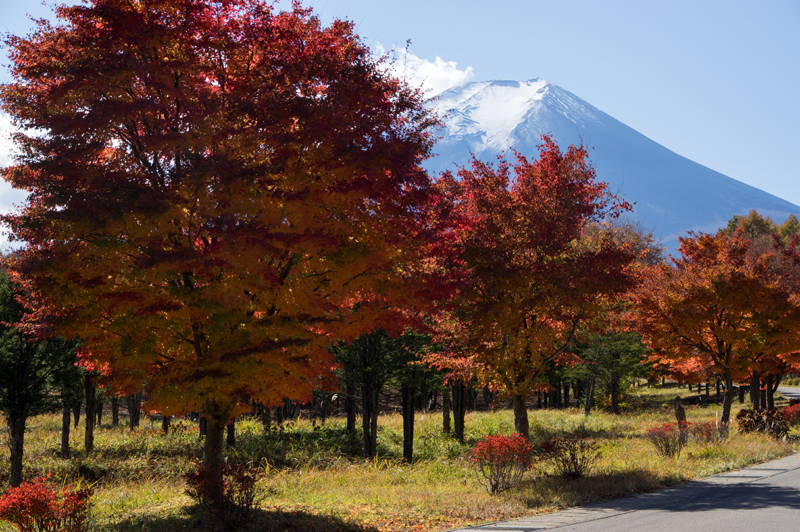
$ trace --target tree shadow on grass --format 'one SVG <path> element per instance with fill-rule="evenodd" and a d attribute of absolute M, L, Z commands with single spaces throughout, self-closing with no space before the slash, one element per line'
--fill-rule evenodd
<path fill-rule="evenodd" d="M 188 507 L 180 515 L 144 516 L 130 517 L 115 522 L 105 523 L 99 528 L 119 532 L 231 532 L 235 530 L 245 532 L 313 532 L 317 531 L 336 532 L 379 532 L 377 528 L 350 522 L 334 516 L 319 515 L 297 510 L 287 510 L 278 508 L 253 510 L 243 527 L 225 529 L 219 521 L 209 516 L 197 507 Z"/>
<path fill-rule="evenodd" d="M 569 507 L 644 493 L 684 482 L 682 478 L 666 478 L 644 469 L 638 469 L 619 472 L 593 474 L 577 479 L 568 479 L 554 475 L 538 476 L 522 482 L 516 490 L 511 490 L 501 496 L 516 499 L 530 508 Z"/>

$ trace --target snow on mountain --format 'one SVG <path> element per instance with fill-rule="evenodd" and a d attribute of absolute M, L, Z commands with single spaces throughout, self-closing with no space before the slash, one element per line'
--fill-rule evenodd
<path fill-rule="evenodd" d="M 572 144 L 583 144 L 588 147 L 599 178 L 609 183 L 612 191 L 616 191 L 634 203 L 634 217 L 640 219 L 660 237 L 673 254 L 677 246 L 677 236 L 690 230 L 712 232 L 725 225 L 732 215 L 748 213 L 752 208 L 780 222 L 791 214 L 800 215 L 800 207 L 775 196 L 721 174 L 672 152 L 567 91 L 540 79 L 535 78 L 524 82 L 500 81 L 468 83 L 443 92 L 431 105 L 446 114 L 440 140 L 434 149 L 438 156 L 426 162 L 425 168 L 434 173 L 468 164 L 471 152 L 484 161 L 493 161 L 500 154 L 513 149 L 530 158 L 535 158 L 542 133 L 551 133 L 563 149 Z"/>

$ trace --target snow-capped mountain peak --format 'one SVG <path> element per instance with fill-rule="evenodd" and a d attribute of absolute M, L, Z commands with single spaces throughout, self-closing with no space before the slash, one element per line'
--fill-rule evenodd
<path fill-rule="evenodd" d="M 790 214 L 800 214 L 800 207 L 693 162 L 656 143 L 566 90 L 537 78 L 522 82 L 504 80 L 467 83 L 444 92 L 430 104 L 445 116 L 442 138 L 433 150 L 439 155 L 425 164 L 432 173 L 468 164 L 471 154 L 485 161 L 493 161 L 497 155 L 513 149 L 528 157 L 536 157 L 541 134 L 552 134 L 563 150 L 571 144 L 583 144 L 592 149 L 591 155 L 599 177 L 630 201 L 636 202 L 634 215 L 655 229 L 672 251 L 677 247 L 677 235 L 689 230 L 712 232 L 725 225 L 730 217 L 754 209 L 781 222 Z"/>

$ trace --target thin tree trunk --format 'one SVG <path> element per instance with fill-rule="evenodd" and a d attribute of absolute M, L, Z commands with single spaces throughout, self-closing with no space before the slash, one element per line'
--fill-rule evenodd
<path fill-rule="evenodd" d="M 464 443 L 464 425 L 466 409 L 466 396 L 467 392 L 465 384 L 458 383 L 451 386 L 454 427 L 454 436 L 459 442 Z"/>
<path fill-rule="evenodd" d="M 773 374 L 768 374 L 766 381 L 766 400 L 767 408 L 774 409 L 774 399 L 773 378 Z"/>
<path fill-rule="evenodd" d="M 268 430 L 271 425 L 271 419 L 272 407 L 263 407 L 261 413 L 260 419 L 264 430 Z"/>
<path fill-rule="evenodd" d="M 570 385 L 569 383 L 565 383 L 563 384 L 564 396 L 564 405 L 563 403 L 564 408 L 569 408 L 570 404 Z"/>
<path fill-rule="evenodd" d="M 85 446 L 86 452 L 92 452 L 94 444 L 95 410 L 95 393 L 94 378 L 89 373 L 85 377 Z"/>
<path fill-rule="evenodd" d="M 207 436 L 207 424 L 208 426 L 207 420 L 205 416 L 201 416 L 198 421 L 198 428 L 199 434 L 198 439 L 202 439 L 202 438 Z"/>
<path fill-rule="evenodd" d="M 119 398 L 115 396 L 111 398 L 112 420 L 112 427 L 117 427 L 119 424 L 119 409 L 120 403 Z"/>
<path fill-rule="evenodd" d="M 362 415 L 363 445 L 364 457 L 370 460 L 376 457 L 377 450 L 377 419 L 378 401 L 380 390 L 375 388 L 369 388 L 365 386 L 362 389 Z"/>
<path fill-rule="evenodd" d="M 415 387 L 405 383 L 401 385 L 401 397 L 403 420 L 403 456 L 405 461 L 410 463 L 413 458 L 413 442 L 415 414 L 414 401 Z"/>
<path fill-rule="evenodd" d="M 615 375 L 611 380 L 610 386 L 611 390 L 611 412 L 616 415 L 620 414 L 619 413 L 619 381 Z"/>
<path fill-rule="evenodd" d="M 738 395 L 739 403 L 743 405 L 745 398 L 745 391 L 743 386 L 739 384 L 738 389 Z"/>
<path fill-rule="evenodd" d="M 73 409 L 73 418 L 74 426 L 76 429 L 79 425 L 80 416 L 81 410 L 82 405 L 83 407 L 83 402 L 81 398 L 81 401 L 74 406 L 73 405 L 72 411 Z"/>
<path fill-rule="evenodd" d="M 482 392 L 485 406 L 485 410 L 490 410 L 490 406 L 492 402 L 492 393 L 488 386 L 484 386 Z"/>
<path fill-rule="evenodd" d="M 141 396 L 140 392 L 135 394 L 132 394 L 126 397 L 127 406 L 129 413 L 129 422 L 130 430 L 133 430 L 139 426 L 140 422 L 140 404 Z"/>
<path fill-rule="evenodd" d="M 759 409 L 761 405 L 760 396 L 760 376 L 758 371 L 752 370 L 751 375 L 750 396 L 753 409 Z"/>
<path fill-rule="evenodd" d="M 61 442 L 60 457 L 67 460 L 70 456 L 70 434 L 71 412 L 71 408 L 65 405 L 62 409 L 62 419 Z"/>
<path fill-rule="evenodd" d="M 170 416 L 164 415 L 162 413 L 162 432 L 164 436 L 168 435 L 170 427 L 170 423 L 171 419 Z"/>
<path fill-rule="evenodd" d="M 529 425 L 527 409 L 525 402 L 525 397 L 521 395 L 516 394 L 512 395 L 515 425 L 515 432 L 522 434 L 526 439 L 530 439 L 529 432 Z"/>
<path fill-rule="evenodd" d="M 442 414 L 443 412 L 442 423 L 442 432 L 446 434 L 450 434 L 451 430 L 451 410 L 452 406 L 451 401 L 451 396 L 450 389 L 446 386 L 442 393 L 442 403 L 443 407 Z"/>
<path fill-rule="evenodd" d="M 346 419 L 346 432 L 350 434 L 355 434 L 356 430 L 356 403 L 355 390 L 353 385 L 347 382 L 346 387 L 345 403 Z"/>
<path fill-rule="evenodd" d="M 8 424 L 11 438 L 10 475 L 10 487 L 17 487 L 21 484 L 22 480 L 23 457 L 24 451 L 24 440 L 26 421 L 27 416 L 22 414 L 12 413 L 8 417 Z"/>
<path fill-rule="evenodd" d="M 584 406 L 584 415 L 589 416 L 591 411 L 593 395 L 595 382 L 595 378 L 591 377 L 588 382 L 586 389 L 585 403 Z"/>
<path fill-rule="evenodd" d="M 96 425 L 99 429 L 102 424 L 103 407 L 104 401 L 103 403 L 102 397 L 97 397 L 95 405 L 96 421 Z"/>
<path fill-rule="evenodd" d="M 726 434 L 730 421 L 730 414 L 734 397 L 732 378 L 731 372 L 729 370 L 724 373 L 725 389 L 725 393 L 724 395 L 722 412 L 720 422 L 720 427 Z"/>
<path fill-rule="evenodd" d="M 235 427 L 236 417 L 232 417 L 226 427 L 226 443 L 227 447 L 233 448 L 236 444 L 235 431 Z"/>

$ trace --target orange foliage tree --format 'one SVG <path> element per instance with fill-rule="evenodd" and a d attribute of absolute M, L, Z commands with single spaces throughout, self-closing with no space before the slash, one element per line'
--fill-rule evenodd
<path fill-rule="evenodd" d="M 751 242 L 741 231 L 730 234 L 721 231 L 718 235 L 698 234 L 680 238 L 681 258 L 674 260 L 674 265 L 663 264 L 655 265 L 644 272 L 641 284 L 634 294 L 629 318 L 634 328 L 639 331 L 654 350 L 656 359 L 687 375 L 697 371 L 718 377 L 724 382 L 726 390 L 723 403 L 721 423 L 728 424 L 733 397 L 733 382 L 746 376 L 758 359 L 787 354 L 798 350 L 797 328 L 800 324 L 800 308 L 797 301 L 771 271 L 774 255 L 754 255 L 750 252 Z"/>
<path fill-rule="evenodd" d="M 357 38 L 350 22 L 336 21 L 324 28 L 310 11 L 299 6 L 282 13 L 260 0 L 155 0 L 144 2 L 93 0 L 87 4 L 57 9 L 58 25 L 40 21 L 31 35 L 6 37 L 15 81 L 0 88 L 3 106 L 23 132 L 14 135 L 21 154 L 16 164 L 1 171 L 6 180 L 31 193 L 25 207 L 3 218 L 14 239 L 27 245 L 8 263 L 15 276 L 59 315 L 59 327 L 83 338 L 96 366 L 105 369 L 119 388 L 147 383 L 150 407 L 169 414 L 201 409 L 208 422 L 204 463 L 213 469 L 222 467 L 222 428 L 247 397 L 272 405 L 281 399 L 308 400 L 317 377 L 329 371 L 333 360 L 323 346 L 373 330 L 400 297 L 396 266 L 414 249 L 430 181 L 419 165 L 431 150 L 428 129 L 436 121 L 423 109 L 420 93 L 390 75 Z"/>
<path fill-rule="evenodd" d="M 620 215 L 631 207 L 608 192 L 606 183 L 597 181 L 585 149 L 572 146 L 564 153 L 549 136 L 544 136 L 538 159 L 531 162 L 518 154 L 515 166 L 502 159 L 496 169 L 475 159 L 471 169 L 459 169 L 458 178 L 445 173 L 438 182 L 441 198 L 437 205 L 439 219 L 447 218 L 436 254 L 439 258 L 437 266 L 449 287 L 449 295 L 442 301 L 440 321 L 446 325 L 440 342 L 483 384 L 489 384 L 513 398 L 516 431 L 528 437 L 527 397 L 544 384 L 540 380 L 549 363 L 566 352 L 580 325 L 600 313 L 606 300 L 627 290 L 634 279 L 628 270 L 636 255 L 627 247 L 594 232 L 589 242 L 583 238 L 591 224 Z M 440 356 L 437 365 L 446 365 Z"/>

